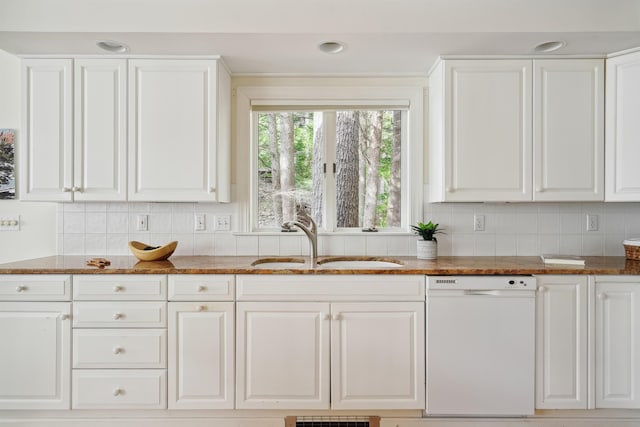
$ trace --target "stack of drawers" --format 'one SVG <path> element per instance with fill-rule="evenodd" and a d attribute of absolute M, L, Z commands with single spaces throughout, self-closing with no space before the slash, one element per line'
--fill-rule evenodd
<path fill-rule="evenodd" d="M 73 287 L 73 336 L 72 409 L 166 409 L 167 370 L 166 353 L 167 344 L 166 288 L 166 275 L 75 275 Z"/>

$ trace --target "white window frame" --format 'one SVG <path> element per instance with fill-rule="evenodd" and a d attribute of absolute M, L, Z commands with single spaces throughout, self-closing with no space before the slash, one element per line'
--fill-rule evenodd
<path fill-rule="evenodd" d="M 371 87 L 334 87 L 302 86 L 292 87 L 262 86 L 260 87 L 238 87 L 236 91 L 236 106 L 237 176 L 236 180 L 239 208 L 239 222 L 236 229 L 240 232 L 266 234 L 257 230 L 254 215 L 257 206 L 257 171 L 255 167 L 257 156 L 257 144 L 252 143 L 254 128 L 252 106 L 257 105 L 302 107 L 307 106 L 356 106 L 364 108 L 368 106 L 401 106 L 408 109 L 407 113 L 408 121 L 402 159 L 402 221 L 404 229 L 400 232 L 410 233 L 409 225 L 421 220 L 423 205 L 423 148 L 424 89 L 420 87 L 375 86 Z M 350 233 L 364 234 L 353 229 L 327 229 L 320 232 L 341 234 Z M 333 197 L 333 194 L 325 194 L 325 197 Z M 396 228 L 387 232 L 398 232 Z M 327 193 L 333 193 L 332 188 Z M 382 234 L 388 230 L 381 230 Z"/>

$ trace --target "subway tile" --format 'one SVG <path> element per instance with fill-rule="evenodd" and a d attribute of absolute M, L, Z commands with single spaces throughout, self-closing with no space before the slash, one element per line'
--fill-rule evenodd
<path fill-rule="evenodd" d="M 218 233 L 214 235 L 214 252 L 216 256 L 227 256 L 236 255 L 236 242 L 235 237 L 230 233 Z"/>
<path fill-rule="evenodd" d="M 354 256 L 363 255 L 367 254 L 366 240 L 366 236 L 345 236 L 344 245 L 344 255 Z"/>
<path fill-rule="evenodd" d="M 475 249 L 475 236 L 472 234 L 457 234 L 452 236 L 452 256 L 473 256 Z"/>
<path fill-rule="evenodd" d="M 112 255 L 130 255 L 130 252 L 128 248 L 128 235 L 120 233 L 118 234 L 112 233 L 107 235 L 106 243 L 107 247 L 106 250 L 107 256 Z"/>
<path fill-rule="evenodd" d="M 172 214 L 164 212 L 155 212 L 149 214 L 148 221 L 148 225 L 150 233 L 162 233 L 183 232 L 182 230 L 177 230 L 172 227 Z M 188 234 L 189 230 L 186 231 Z"/>
<path fill-rule="evenodd" d="M 604 236 L 601 234 L 585 234 L 582 238 L 582 255 L 587 256 L 600 256 L 604 255 Z"/>
<path fill-rule="evenodd" d="M 89 234 L 85 235 L 85 245 L 84 252 L 86 255 L 99 256 L 105 256 L 107 252 L 107 237 L 105 233 L 100 234 Z"/>
<path fill-rule="evenodd" d="M 85 212 L 65 211 L 63 219 L 63 230 L 64 234 L 85 234 Z"/>
<path fill-rule="evenodd" d="M 474 256 L 495 256 L 496 248 L 496 236 L 492 234 L 482 234 L 478 233 L 475 235 L 475 239 Z"/>
<path fill-rule="evenodd" d="M 194 234 L 172 234 L 171 239 L 179 242 L 177 247 L 173 255 L 180 256 L 190 256 L 194 255 Z"/>
<path fill-rule="evenodd" d="M 258 241 L 258 256 L 279 256 L 279 236 L 274 236 L 266 235 L 264 236 L 259 236 Z"/>
<path fill-rule="evenodd" d="M 310 255 L 310 247 L 308 239 L 304 236 L 292 235 L 284 235 L 279 237 L 279 256 L 293 256 Z"/>
<path fill-rule="evenodd" d="M 236 238 L 236 255 L 241 256 L 258 255 L 258 236 L 254 235 L 237 235 Z"/>
<path fill-rule="evenodd" d="M 206 256 L 210 256 L 214 255 L 214 239 L 213 235 L 209 234 L 196 234 L 193 236 L 194 240 L 194 247 L 193 254 L 196 255 Z"/>
<path fill-rule="evenodd" d="M 107 229 L 106 224 L 106 212 L 87 212 L 85 215 L 85 233 L 106 233 Z"/>
<path fill-rule="evenodd" d="M 128 221 L 129 217 L 127 212 L 108 212 L 106 219 L 107 233 L 111 234 L 112 233 L 117 234 L 128 233 L 129 228 L 128 225 Z"/>
<path fill-rule="evenodd" d="M 538 236 L 533 234 L 518 234 L 517 239 L 517 246 L 516 255 L 521 256 L 532 256 L 539 255 Z"/>
<path fill-rule="evenodd" d="M 371 235 L 365 237 L 366 241 L 366 255 L 373 256 L 388 256 L 388 243 L 387 238 L 383 235 Z"/>

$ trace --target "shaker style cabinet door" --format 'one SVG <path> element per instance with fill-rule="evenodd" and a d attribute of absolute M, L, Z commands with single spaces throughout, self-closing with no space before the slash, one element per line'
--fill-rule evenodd
<path fill-rule="evenodd" d="M 236 409 L 329 409 L 330 319 L 330 303 L 300 302 L 237 303 L 237 338 L 236 342 L 237 360 L 237 386 Z"/>
<path fill-rule="evenodd" d="M 604 197 L 604 61 L 600 59 L 562 59 L 558 60 L 534 60 L 534 125 L 533 130 L 534 200 L 547 201 L 602 201 Z"/>
<path fill-rule="evenodd" d="M 230 109 L 229 75 L 217 60 L 182 60 L 131 59 L 129 63 L 129 201 L 229 201 L 228 189 L 229 185 L 228 175 L 229 163 L 228 151 L 229 143 L 228 136 L 224 130 L 230 127 L 228 118 L 219 108 Z"/>
<path fill-rule="evenodd" d="M 640 408 L 640 325 L 638 321 L 640 302 L 640 284 L 635 277 L 621 278 L 611 278 L 597 278 L 596 289 L 596 378 L 596 408 L 624 408 L 633 409 Z"/>
<path fill-rule="evenodd" d="M 126 201 L 126 188 L 127 143 L 126 136 L 126 59 L 75 59 L 74 64 L 75 73 L 74 108 L 75 112 L 73 193 L 75 201 Z"/>
<path fill-rule="evenodd" d="M 168 358 L 168 409 L 234 409 L 234 375 L 234 302 L 170 302 L 168 312 L 169 349 Z"/>
<path fill-rule="evenodd" d="M 71 304 L 67 302 L 0 302 L 0 342 L 2 346 L 0 353 L 0 409 L 21 409 L 25 410 L 42 409 L 70 409 L 71 357 L 71 323 L 70 318 Z"/>
<path fill-rule="evenodd" d="M 588 403 L 588 289 L 587 276 L 577 275 L 567 275 L 565 276 L 537 276 L 538 283 L 536 309 L 536 409 L 588 409 Z"/>
<path fill-rule="evenodd" d="M 640 52 L 607 59 L 606 92 L 606 193 L 605 200 L 610 201 L 640 201 L 640 169 L 637 164 L 640 157 L 640 119 L 640 95 Z"/>
<path fill-rule="evenodd" d="M 22 64 L 22 131 L 20 137 L 20 167 L 19 171 L 20 177 L 19 189 L 21 200 L 52 201 L 71 201 L 73 197 L 72 189 L 73 181 L 73 59 L 23 59 Z"/>
<path fill-rule="evenodd" d="M 424 324 L 424 303 L 416 302 L 396 302 L 394 303 L 333 303 L 331 307 L 332 311 L 331 332 L 331 391 L 332 409 L 425 409 Z"/>
<path fill-rule="evenodd" d="M 443 60 L 430 76 L 430 133 L 432 201 L 522 201 L 531 200 L 531 151 L 532 144 L 531 129 L 532 63 L 528 60 Z"/>

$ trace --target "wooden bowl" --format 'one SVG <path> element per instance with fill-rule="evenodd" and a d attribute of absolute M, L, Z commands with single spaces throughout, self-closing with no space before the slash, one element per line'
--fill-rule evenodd
<path fill-rule="evenodd" d="M 141 261 L 161 261 L 169 258 L 175 250 L 178 244 L 178 241 L 173 241 L 162 246 L 154 247 L 138 241 L 130 241 L 128 245 L 133 255 Z"/>

